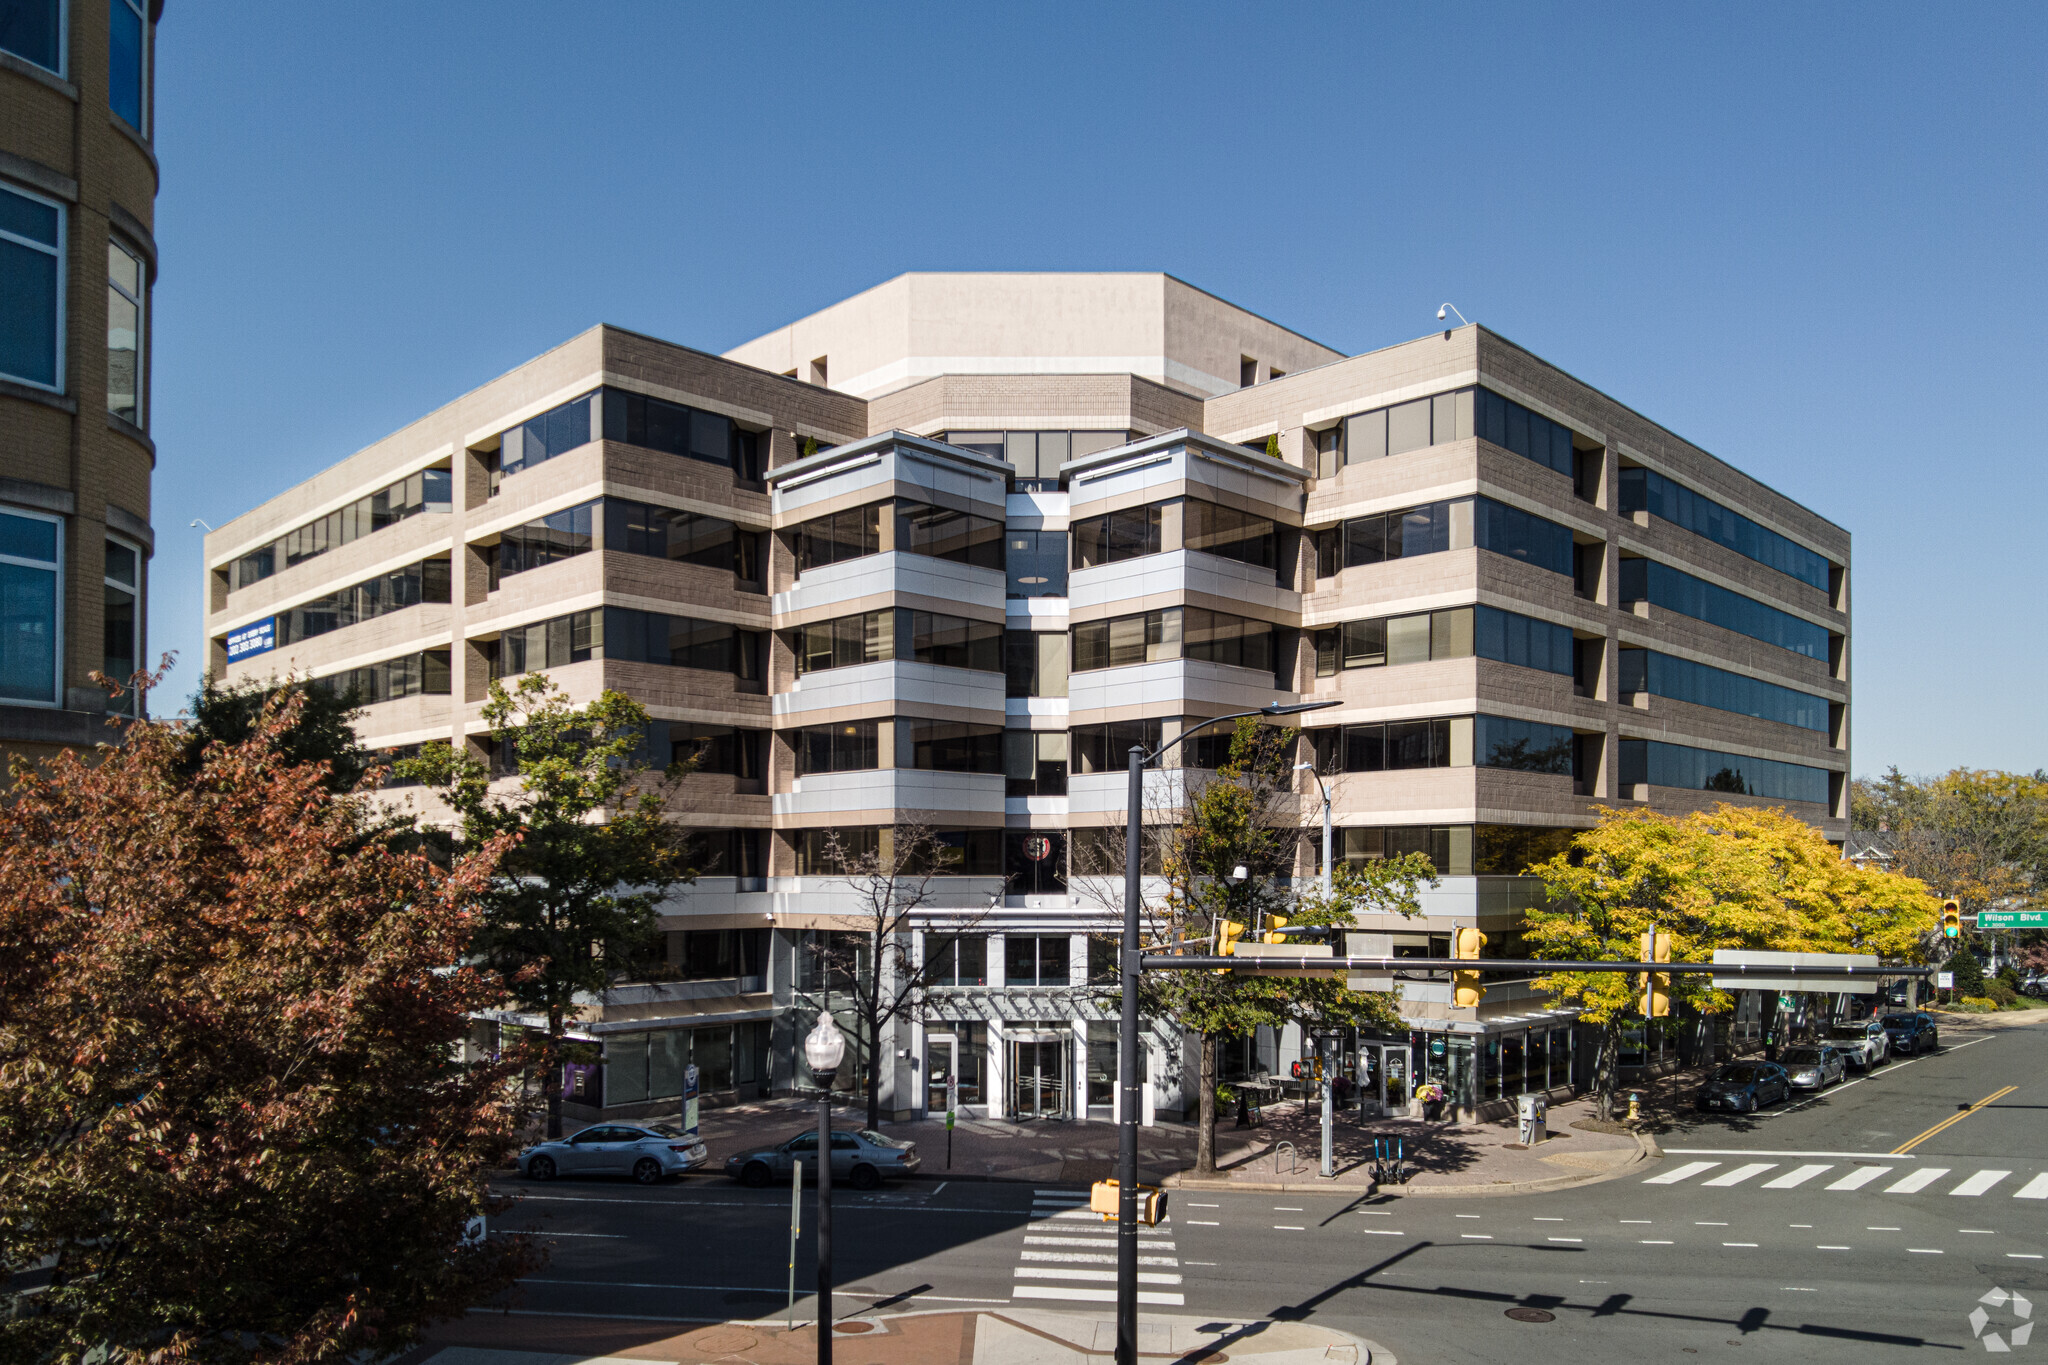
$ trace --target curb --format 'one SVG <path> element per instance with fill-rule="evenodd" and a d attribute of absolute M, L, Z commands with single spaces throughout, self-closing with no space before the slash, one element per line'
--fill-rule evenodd
<path fill-rule="evenodd" d="M 1617 1179 L 1632 1172 L 1649 1161 L 1662 1158 L 1663 1151 L 1648 1133 L 1638 1132 L 1633 1134 L 1638 1147 L 1634 1156 L 1608 1170 L 1515 1182 L 1465 1186 L 1381 1186 L 1369 1181 L 1363 1188 L 1318 1180 L 1309 1182 L 1202 1180 L 1173 1176 L 1162 1182 L 1169 1188 L 1215 1192 L 1275 1193 L 1356 1192 L 1361 1196 L 1463 1198 L 1502 1196 L 1568 1189 Z"/>

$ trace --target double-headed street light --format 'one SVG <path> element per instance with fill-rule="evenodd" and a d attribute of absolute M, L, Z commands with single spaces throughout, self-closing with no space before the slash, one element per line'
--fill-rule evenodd
<path fill-rule="evenodd" d="M 822 1009 L 816 1025 L 804 1040 L 804 1054 L 820 1099 L 817 1140 L 817 1181 L 818 1203 L 816 1262 L 817 1332 L 817 1360 L 820 1365 L 832 1365 L 831 1263 L 830 1258 L 831 1220 L 831 1092 L 835 1074 L 844 1057 L 845 1039 L 828 1009 Z"/>
<path fill-rule="evenodd" d="M 1126 839 L 1125 900 L 1120 969 L 1121 1003 L 1118 1058 L 1119 1117 L 1116 1365 L 1137 1365 L 1138 1183 L 1138 1129 L 1140 1070 L 1138 1066 L 1141 872 L 1140 843 L 1144 766 L 1207 727 L 1251 717 L 1278 717 L 1338 706 L 1335 699 L 1315 702 L 1273 703 L 1258 709 L 1217 717 L 1193 726 L 1149 753 L 1139 744 L 1128 751 L 1128 806 Z"/>

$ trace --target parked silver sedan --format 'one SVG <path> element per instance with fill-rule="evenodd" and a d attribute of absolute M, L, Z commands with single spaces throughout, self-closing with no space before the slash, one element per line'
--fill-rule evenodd
<path fill-rule="evenodd" d="M 844 1180 L 857 1189 L 873 1189 L 886 1178 L 898 1178 L 915 1174 L 921 1164 L 913 1142 L 896 1140 L 870 1130 L 847 1131 L 835 1130 L 832 1134 L 832 1173 L 835 1181 Z M 789 1177 L 793 1160 L 800 1160 L 814 1172 L 818 1133 L 809 1130 L 772 1147 L 739 1153 L 727 1159 L 726 1172 L 748 1186 L 764 1186 Z"/>
<path fill-rule="evenodd" d="M 574 1175 L 625 1175 L 647 1186 L 702 1165 L 709 1159 L 704 1143 L 667 1124 L 603 1124 L 584 1129 L 570 1137 L 542 1142 L 523 1151 L 518 1158 L 518 1169 L 529 1178 L 541 1182 Z"/>
<path fill-rule="evenodd" d="M 1791 1085 L 1794 1089 L 1819 1091 L 1846 1078 L 1847 1064 L 1839 1050 L 1828 1043 L 1790 1048 L 1780 1056 L 1779 1061 L 1789 1075 Z"/>

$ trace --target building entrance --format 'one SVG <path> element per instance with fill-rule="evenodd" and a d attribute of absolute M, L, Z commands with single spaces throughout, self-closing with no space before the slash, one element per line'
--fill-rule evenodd
<path fill-rule="evenodd" d="M 1011 1117 L 1018 1119 L 1056 1119 L 1068 1117 L 1067 1055 L 1071 1038 L 1064 1034 L 1014 1036 L 1009 1042 Z"/>

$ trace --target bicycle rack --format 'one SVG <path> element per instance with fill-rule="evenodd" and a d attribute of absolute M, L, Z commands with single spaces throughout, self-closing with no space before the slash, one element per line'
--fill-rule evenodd
<path fill-rule="evenodd" d="M 1273 1151 L 1275 1162 L 1275 1175 L 1283 1174 L 1280 1170 L 1280 1153 L 1284 1148 L 1288 1155 L 1288 1168 L 1285 1174 L 1292 1175 L 1296 1173 L 1298 1162 L 1298 1155 L 1294 1144 L 1287 1141 L 1281 1141 L 1274 1146 Z"/>

